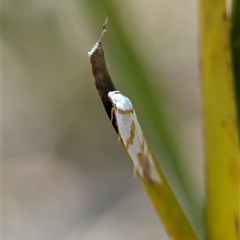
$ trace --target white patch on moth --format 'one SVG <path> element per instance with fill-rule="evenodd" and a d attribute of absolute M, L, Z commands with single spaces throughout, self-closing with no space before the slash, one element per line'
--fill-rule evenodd
<path fill-rule="evenodd" d="M 137 172 L 140 177 L 143 178 L 149 182 L 155 184 L 160 184 L 162 181 L 157 170 L 155 165 L 153 159 L 150 149 L 149 149 L 145 139 L 141 128 L 138 122 L 134 109 L 130 100 L 118 91 L 113 91 L 108 93 L 109 100 L 110 100 L 113 106 L 113 110 L 118 128 L 119 136 L 122 140 L 125 147 L 130 157 L 133 162 L 134 167 L 134 171 Z"/>
<path fill-rule="evenodd" d="M 91 57 L 92 54 L 98 49 L 99 45 L 99 41 L 97 42 L 96 42 L 92 49 L 88 52 L 89 57 Z"/>

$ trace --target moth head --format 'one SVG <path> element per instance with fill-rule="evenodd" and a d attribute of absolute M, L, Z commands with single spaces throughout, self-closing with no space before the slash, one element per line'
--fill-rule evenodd
<path fill-rule="evenodd" d="M 120 93 L 120 91 L 111 91 L 108 93 L 108 97 L 111 102 L 116 109 L 122 111 L 128 111 L 133 109 L 133 107 L 131 101 L 125 96 Z"/>

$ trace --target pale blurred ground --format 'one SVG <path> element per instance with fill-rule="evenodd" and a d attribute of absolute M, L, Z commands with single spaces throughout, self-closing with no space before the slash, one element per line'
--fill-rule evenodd
<path fill-rule="evenodd" d="M 117 138 L 102 107 L 93 84 L 87 53 L 96 41 L 103 23 L 99 22 L 99 31 L 95 33 L 91 28 L 80 1 L 64 0 L 59 1 L 53 0 L 44 1 L 26 0 L 3 0 L 3 7 L 3 140 L 3 239 L 12 240 L 53 240 L 57 239 L 72 240 L 80 239 L 89 240 L 111 239 L 118 240 L 168 239 L 166 234 L 157 217 L 152 206 L 138 180 L 134 179 L 131 164 L 121 146 L 117 145 Z M 133 34 L 125 17 L 130 14 L 137 24 L 137 30 L 141 36 L 136 45 L 143 57 L 149 60 L 157 71 L 161 72 L 166 89 L 173 99 L 168 113 L 178 117 L 181 140 L 179 144 L 187 162 L 183 163 L 191 179 L 201 204 L 203 196 L 203 158 L 202 133 L 198 63 L 198 42 L 197 1 L 188 0 L 180 1 L 169 0 L 131 1 L 123 0 L 122 5 L 122 18 L 129 35 Z M 110 72 L 114 73 L 114 66 L 109 65 Z M 114 79 L 117 85 L 121 85 L 120 79 Z"/>

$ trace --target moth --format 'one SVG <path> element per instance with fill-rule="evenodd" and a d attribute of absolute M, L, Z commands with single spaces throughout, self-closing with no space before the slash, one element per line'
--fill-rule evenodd
<path fill-rule="evenodd" d="M 134 170 L 140 177 L 153 184 L 161 184 L 161 179 L 155 166 L 151 152 L 147 144 L 145 139 L 134 109 L 130 99 L 120 93 L 120 91 L 110 91 L 107 96 L 112 104 L 112 113 L 111 122 L 114 114 L 119 136 L 122 141 L 124 146 L 132 161 L 134 166 Z"/>

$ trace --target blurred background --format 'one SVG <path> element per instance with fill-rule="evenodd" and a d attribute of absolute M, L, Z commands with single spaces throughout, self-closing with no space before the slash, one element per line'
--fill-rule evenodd
<path fill-rule="evenodd" d="M 138 115 L 139 120 L 150 145 L 169 179 L 173 179 L 171 183 L 190 218 L 197 223 L 201 217 L 204 197 L 203 190 L 203 153 L 198 56 L 198 2 L 190 0 L 177 1 L 171 0 L 135 0 L 129 1 L 58 0 L 3 0 L 2 19 L 3 42 L 2 65 L 3 105 L 3 177 L 3 239 L 45 240 L 106 239 L 123 240 L 168 239 L 167 235 L 138 179 L 133 177 L 132 166 L 122 146 L 118 144 L 117 136 L 113 129 L 101 103 L 94 85 L 87 53 L 99 38 L 102 26 L 107 15 L 109 19 L 107 33 L 104 40 L 105 54 L 108 68 L 117 89 L 127 96 L 131 98 Z M 156 101 L 156 110 L 167 124 L 163 128 L 167 130 L 181 159 L 180 163 L 173 162 L 164 149 L 165 140 L 152 123 L 147 111 L 149 92 L 145 94 L 139 83 L 142 77 L 148 79 L 147 83 Z M 188 204 L 173 174 L 174 165 L 182 174 L 188 190 L 192 195 L 191 199 L 194 211 L 188 209 Z"/>

